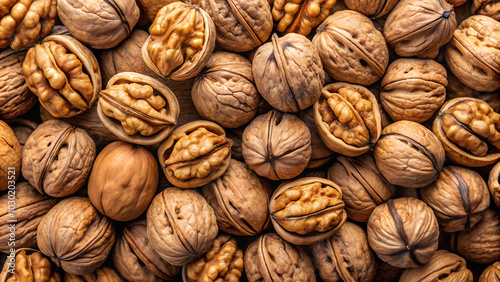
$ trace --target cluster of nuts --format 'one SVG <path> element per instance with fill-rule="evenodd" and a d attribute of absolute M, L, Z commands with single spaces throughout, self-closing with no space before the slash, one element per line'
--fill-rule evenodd
<path fill-rule="evenodd" d="M 158 0 L 0 0 L 0 105 L 0 262 L 3 266 L 0 281 L 480 281 L 500 281 L 500 2 L 492 0 L 207 0 L 185 1 Z"/>

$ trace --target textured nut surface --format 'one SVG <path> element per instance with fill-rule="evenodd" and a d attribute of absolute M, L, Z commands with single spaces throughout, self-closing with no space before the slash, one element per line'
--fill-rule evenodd
<path fill-rule="evenodd" d="M 43 281 L 59 282 L 62 281 L 61 276 L 56 270 L 50 261 L 50 260 L 34 249 L 18 249 L 15 253 L 15 261 L 13 269 L 8 265 L 7 261 L 0 275 L 0 280 L 7 282 Z M 13 273 L 10 271 L 13 270 Z"/>
<path fill-rule="evenodd" d="M 311 157 L 307 166 L 308 169 L 317 168 L 328 162 L 333 156 L 334 152 L 329 149 L 322 140 L 319 134 L 316 126 L 314 122 L 314 111 L 313 107 L 309 107 L 299 113 L 298 117 L 304 122 L 309 129 L 311 134 Z"/>
<path fill-rule="evenodd" d="M 473 0 L 472 3 L 471 9 L 471 13 L 475 15 L 483 15 L 488 16 L 496 20 L 500 20 L 500 5 L 497 1 L 491 0 Z"/>
<path fill-rule="evenodd" d="M 269 0 L 272 5 L 272 17 L 277 23 L 275 29 L 280 32 L 285 33 L 297 33 L 305 36 L 309 34 L 311 30 L 322 23 L 328 16 L 331 10 L 337 1 L 335 0 L 313 0 L 309 1 L 305 0 Z"/>
<path fill-rule="evenodd" d="M 500 281 L 500 261 L 495 262 L 486 268 L 481 274 L 478 281 L 481 282 L 495 282 Z"/>
<path fill-rule="evenodd" d="M 30 120 L 24 119 L 12 119 L 10 120 L 6 120 L 6 123 L 10 126 L 14 133 L 21 146 L 21 149 L 23 149 L 26 142 L 29 137 L 32 133 L 38 126 L 38 124 Z"/>
<path fill-rule="evenodd" d="M 488 180 L 488 187 L 491 195 L 496 205 L 500 208 L 500 162 L 499 162 L 491 169 Z"/>
<path fill-rule="evenodd" d="M 91 273 L 86 275 L 79 275 L 68 273 L 64 273 L 64 282 L 91 282 L 95 281 L 118 282 L 122 282 L 123 280 L 115 270 L 107 267 L 103 266 Z"/>
<path fill-rule="evenodd" d="M 349 9 L 357 11 L 363 14 L 372 18 L 378 18 L 382 17 L 391 11 L 391 10 L 400 0 L 345 0 L 345 4 Z"/>
<path fill-rule="evenodd" d="M 22 155 L 21 146 L 14 133 L 10 126 L 4 122 L 5 121 L 0 120 L 0 191 L 7 190 L 10 184 L 14 184 L 17 179 L 18 179 L 21 167 Z"/>
<path fill-rule="evenodd" d="M 177 1 L 167 0 L 138 0 L 137 3 L 142 9 L 146 15 L 148 19 L 152 22 L 154 21 L 157 14 L 160 9 L 164 7 L 164 6 Z M 182 2 L 189 3 L 189 1 L 180 1 Z M 198 1 L 193 1 L 191 2 L 195 3 Z"/>

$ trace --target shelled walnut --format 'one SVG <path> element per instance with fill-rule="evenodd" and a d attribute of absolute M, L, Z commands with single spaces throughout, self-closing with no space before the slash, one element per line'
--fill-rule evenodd
<path fill-rule="evenodd" d="M 5 282 L 21 282 L 42 281 L 59 282 L 63 281 L 62 276 L 58 271 L 58 269 L 51 263 L 49 259 L 36 249 L 21 248 L 16 250 L 14 259 L 15 261 L 13 268 L 7 261 L 2 270 L 0 276 L 0 281 Z"/>
<path fill-rule="evenodd" d="M 349 9 L 357 11 L 371 18 L 380 18 L 384 16 L 392 10 L 395 5 L 400 1 L 398 0 L 345 0 L 345 4 Z"/>
<path fill-rule="evenodd" d="M 491 169 L 488 180 L 488 187 L 491 195 L 496 205 L 496 206 L 500 208 L 500 162 L 499 162 Z"/>
<path fill-rule="evenodd" d="M 22 155 L 21 146 L 14 133 L 10 126 L 4 122 L 5 121 L 0 120 L 0 187 L 0 191 L 8 189 L 9 185 L 14 183 L 18 179 L 21 167 L 22 161 Z M 16 185 L 12 185 L 12 187 Z"/>

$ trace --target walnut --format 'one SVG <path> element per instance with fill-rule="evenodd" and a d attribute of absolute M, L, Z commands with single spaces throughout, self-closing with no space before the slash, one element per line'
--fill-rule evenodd
<path fill-rule="evenodd" d="M 80 189 L 86 181 L 91 169 L 91 165 L 95 159 L 96 153 L 95 143 L 85 131 L 58 119 L 53 119 L 40 124 L 27 140 L 23 151 L 22 166 L 22 173 L 25 179 L 41 193 L 46 194 L 52 197 L 63 197 L 74 193 Z"/>
<path fill-rule="evenodd" d="M 0 120 L 0 187 L 0 191 L 9 189 L 9 184 L 12 188 L 19 176 L 21 167 L 22 157 L 22 153 L 20 144 L 10 126 L 4 122 L 5 121 Z"/>
<path fill-rule="evenodd" d="M 333 156 L 334 152 L 329 149 L 322 140 L 320 136 L 316 126 L 314 122 L 314 111 L 313 107 L 309 107 L 299 113 L 298 117 L 304 122 L 309 129 L 311 134 L 311 157 L 307 166 L 307 169 L 317 168 L 328 162 Z"/>
<path fill-rule="evenodd" d="M 212 53 L 215 46 L 215 39 L 216 35 L 215 26 L 209 15 L 202 9 L 196 5 L 192 5 L 179 2 L 174 2 L 161 8 L 156 17 L 149 30 L 151 34 L 142 47 L 142 55 L 147 66 L 160 76 L 169 78 L 175 80 L 185 80 L 196 76 L 201 71 L 208 61 Z"/>
<path fill-rule="evenodd" d="M 453 72 L 449 71 L 447 71 L 447 75 L 448 85 L 446 88 L 446 100 L 450 100 L 455 98 L 466 97 L 472 97 L 476 96 L 476 91 L 467 86 L 456 77 Z"/>
<path fill-rule="evenodd" d="M 247 278 L 250 282 L 263 281 L 303 281 L 314 282 L 316 281 L 313 264 L 307 254 L 299 246 L 295 246 L 283 240 L 278 234 L 271 233 L 260 236 L 250 243 L 244 255 L 244 262 Z"/>
<path fill-rule="evenodd" d="M 324 82 L 324 74 L 320 57 L 312 42 L 304 36 L 296 33 L 292 33 L 281 37 L 273 34 L 270 42 L 264 44 L 258 48 L 252 61 L 252 70 L 256 86 L 259 92 L 266 101 L 273 107 L 278 110 L 286 112 L 298 112 L 305 109 L 313 104 L 317 100 L 321 93 L 321 89 Z"/>
<path fill-rule="evenodd" d="M 64 282 L 92 282 L 96 281 L 117 282 L 122 282 L 122 279 L 116 271 L 110 268 L 104 266 L 100 268 L 89 274 L 85 275 L 77 275 L 69 273 L 64 273 Z"/>
<path fill-rule="evenodd" d="M 30 90 L 37 95 L 40 102 L 53 116 L 58 118 L 74 116 L 83 112 L 89 108 L 98 98 L 98 94 L 101 89 L 101 76 L 99 66 L 96 58 L 90 50 L 71 36 L 59 35 L 51 35 L 44 38 L 43 42 L 36 45 L 29 50 L 23 63 L 23 72 Z"/>
<path fill-rule="evenodd" d="M 480 167 L 495 163 L 500 157 L 500 114 L 494 112 L 492 108 L 485 102 L 479 99 L 473 98 L 456 98 L 446 102 L 441 108 L 433 123 L 433 131 L 441 142 L 446 152 L 446 157 L 450 160 L 458 164 L 471 167 Z"/>
<path fill-rule="evenodd" d="M 461 6 L 462 5 L 468 1 L 466 0 L 446 0 L 447 2 L 451 4 L 455 7 Z"/>
<path fill-rule="evenodd" d="M 283 113 L 273 110 L 265 114 L 258 116 L 245 128 L 242 138 L 242 153 L 246 164 L 259 175 L 273 180 L 286 179 L 290 179 L 299 175 L 306 168 L 311 156 L 311 135 L 307 126 L 298 118 L 291 114 Z"/>
<path fill-rule="evenodd" d="M 420 200 L 410 197 L 402 197 L 404 198 L 393 199 L 375 208 L 368 222 L 367 233 L 370 246 L 380 259 L 394 266 L 402 268 L 416 267 L 428 263 L 438 248 L 439 227 L 438 222 L 431 208 Z"/>
<path fill-rule="evenodd" d="M 354 223 L 346 222 L 333 236 L 323 241 L 313 244 L 310 248 L 321 279 L 326 282 L 343 281 L 372 281 L 375 276 L 377 268 L 377 261 L 375 256 L 369 247 L 367 237 L 365 231 Z"/>
<path fill-rule="evenodd" d="M 313 43 L 317 49 L 326 72 L 335 80 L 364 85 L 366 86 L 374 83 L 383 76 L 389 62 L 389 51 L 384 38 L 381 32 L 377 30 L 371 20 L 367 17 L 357 12 L 348 10 L 344 10 L 335 13 L 327 18 L 318 28 L 316 34 L 313 38 Z"/>
<path fill-rule="evenodd" d="M 471 10 L 471 14 L 476 15 L 483 15 L 488 16 L 498 21 L 500 20 L 500 5 L 497 1 L 491 0 L 473 0 L 472 3 Z"/>
<path fill-rule="evenodd" d="M 421 123 L 431 118 L 444 102 L 446 94 L 446 88 L 448 84 L 446 69 L 440 64 L 432 60 L 401 58 L 391 63 L 381 83 L 382 89 L 380 96 L 381 104 L 394 121 L 409 120 Z"/>
<path fill-rule="evenodd" d="M 164 7 L 164 6 L 174 2 L 178 2 L 180 1 L 173 0 L 138 0 L 137 3 L 140 7 L 143 12 L 145 13 L 147 18 L 152 22 L 154 21 L 157 14 L 160 9 Z M 197 4 L 198 0 L 194 0 L 196 1 L 181 1 L 180 2 Z"/>
<path fill-rule="evenodd" d="M 371 18 L 380 18 L 384 16 L 392 10 L 395 5 L 400 1 L 398 0 L 345 0 L 345 4 L 350 10 L 354 10 L 363 14 Z"/>
<path fill-rule="evenodd" d="M 379 261 L 378 267 L 377 270 L 375 277 L 374 282 L 386 282 L 391 281 L 395 282 L 399 281 L 399 279 L 404 269 L 393 266 L 383 261 Z"/>
<path fill-rule="evenodd" d="M 24 119 L 12 119 L 10 120 L 6 120 L 5 122 L 10 126 L 14 133 L 21 146 L 21 149 L 23 149 L 26 142 L 29 137 L 32 133 L 38 126 L 38 124 L 30 120 Z"/>
<path fill-rule="evenodd" d="M 180 266 L 193 261 L 200 257 L 210 249 L 217 235 L 218 231 L 216 217 L 213 209 L 202 196 L 193 190 L 189 189 L 181 189 L 174 187 L 170 187 L 155 196 L 147 212 L 147 235 L 151 245 L 158 255 L 170 264 Z"/>
<path fill-rule="evenodd" d="M 9 260 L 7 260 L 0 276 L 0 281 L 5 282 L 21 282 L 40 281 L 61 282 L 62 280 L 61 274 L 57 272 L 57 268 L 53 266 L 48 258 L 38 251 L 34 249 L 23 249 L 17 249 L 15 253 L 14 273 L 9 272 L 8 270 L 13 268 L 9 264 Z"/>
<path fill-rule="evenodd" d="M 420 58 L 431 59 L 436 58 L 439 52 L 439 48 L 446 44 L 453 36 L 457 24 L 454 11 L 453 6 L 444 0 L 424 0 L 420 1 L 406 0 L 400 0 L 388 16 L 384 28 L 384 36 L 388 44 L 394 48 L 396 53 L 400 56 L 409 57 L 415 56 Z"/>
<path fill-rule="evenodd" d="M 57 0 L 57 9 L 58 15 L 61 21 L 68 29 L 71 34 L 77 39 L 83 43 L 88 45 L 95 49 L 106 49 L 114 47 L 129 35 L 139 19 L 140 11 L 135 0 Z"/>
<path fill-rule="evenodd" d="M 38 247 L 42 253 L 48 256 L 57 266 L 62 268 L 66 272 L 79 275 L 86 275 L 92 273 L 105 262 L 114 243 L 115 239 L 115 231 L 111 220 L 101 215 L 92 205 L 88 198 L 80 197 L 71 197 L 61 201 L 48 212 L 42 219 L 37 229 L 38 235 L 37 234 Z"/>
<path fill-rule="evenodd" d="M 488 93 L 481 93 L 475 97 L 488 103 L 492 108 L 495 112 L 500 114 L 500 95 L 497 94 L 499 93 L 486 92 Z"/>
<path fill-rule="evenodd" d="M 496 282 L 500 281 L 500 261 L 495 262 L 486 268 L 481 274 L 478 281 L 481 282 Z"/>
<path fill-rule="evenodd" d="M 489 174 L 488 183 L 488 187 L 492 197 L 496 206 L 500 208 L 500 162 L 499 162 L 492 168 Z"/>
<path fill-rule="evenodd" d="M 365 153 L 376 143 L 380 136 L 381 132 L 381 118 L 377 100 L 373 93 L 364 87 L 357 85 L 345 83 L 334 83 L 325 86 L 320 97 L 314 104 L 314 120 L 319 134 L 325 145 L 333 151 L 348 156 L 358 156 Z"/>

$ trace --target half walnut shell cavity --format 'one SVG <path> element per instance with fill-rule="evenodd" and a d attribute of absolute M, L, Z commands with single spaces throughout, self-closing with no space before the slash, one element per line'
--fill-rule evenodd
<path fill-rule="evenodd" d="M 496 205 L 496 206 L 500 208 L 500 162 L 499 162 L 491 169 L 488 180 L 488 187 L 491 195 Z"/>
<path fill-rule="evenodd" d="M 198 6 L 187 4 L 180 2 L 174 2 L 163 7 L 158 13 L 149 30 L 151 35 L 145 42 L 142 48 L 142 55 L 147 66 L 160 76 L 164 78 L 169 78 L 175 80 L 185 80 L 196 76 L 203 68 L 207 63 L 212 53 L 215 46 L 216 34 L 215 26 L 212 20 L 208 14 Z"/>
<path fill-rule="evenodd" d="M 319 134 L 325 145 L 333 151 L 348 156 L 358 156 L 365 153 L 376 143 L 380 136 L 381 132 L 381 118 L 378 103 L 374 94 L 362 86 L 345 83 L 335 83 L 324 86 L 320 97 L 314 104 L 314 120 Z"/>
<path fill-rule="evenodd" d="M 38 96 L 40 102 L 55 118 L 71 117 L 81 113 L 88 109 L 97 100 L 99 91 L 101 90 L 101 75 L 98 61 L 91 51 L 81 43 L 71 36 L 61 35 L 51 35 L 44 38 L 43 42 L 29 49 L 23 64 L 23 72 L 28 86 L 31 91 Z"/>
<path fill-rule="evenodd" d="M 310 245 L 326 239 L 339 230 L 345 222 L 347 218 L 342 199 L 342 191 L 336 184 L 329 180 L 315 177 L 307 177 L 281 184 L 274 192 L 270 200 L 269 209 L 271 221 L 277 233 L 284 239 L 293 244 L 300 245 Z"/>
<path fill-rule="evenodd" d="M 166 85 L 151 77 L 142 74 L 130 72 L 123 72 L 115 75 L 110 79 L 105 90 L 100 91 L 97 112 L 102 123 L 113 133 L 125 141 L 136 144 L 145 145 L 152 145 L 157 144 L 164 140 L 172 131 L 176 125 L 180 110 L 179 104 L 175 95 Z"/>
<path fill-rule="evenodd" d="M 345 0 L 345 4 L 350 10 L 354 10 L 374 19 L 382 17 L 391 11 L 394 6 L 400 1 L 398 0 Z"/>
<path fill-rule="evenodd" d="M 229 165 L 231 157 L 231 148 L 233 141 L 227 138 L 224 129 L 215 123 L 208 121 L 201 120 L 188 123 L 175 129 L 172 133 L 160 146 L 158 150 L 158 158 L 167 179 L 172 184 L 180 188 L 191 188 L 203 186 L 223 175 Z"/>
<path fill-rule="evenodd" d="M 492 108 L 485 102 L 479 99 L 473 98 L 455 98 L 445 103 L 441 108 L 438 115 L 434 120 L 433 125 L 433 131 L 441 142 L 446 152 L 446 157 L 455 163 L 466 166 L 473 167 L 480 167 L 489 165 L 494 163 L 500 159 L 500 114 L 494 112 Z"/>

